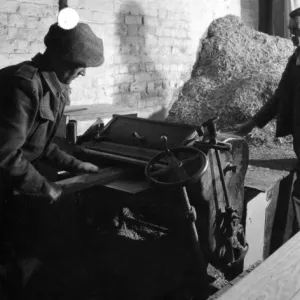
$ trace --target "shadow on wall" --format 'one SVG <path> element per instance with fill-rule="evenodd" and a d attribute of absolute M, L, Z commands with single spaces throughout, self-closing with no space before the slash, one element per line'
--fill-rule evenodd
<path fill-rule="evenodd" d="M 120 104 L 137 109 L 139 116 L 146 117 L 153 119 L 165 119 L 166 110 L 164 107 L 168 85 L 166 80 L 162 73 L 163 65 L 159 62 L 152 60 L 151 55 L 157 56 L 160 50 L 157 39 L 155 26 L 148 26 L 145 15 L 141 7 L 136 2 L 133 2 L 122 5 L 118 14 L 118 25 L 117 32 L 120 40 L 119 53 L 119 59 L 113 63 L 115 64 L 114 76 L 116 91 L 114 95 L 113 103 L 117 105 Z M 159 110 L 161 106 L 161 111 L 153 113 L 155 110 Z"/>

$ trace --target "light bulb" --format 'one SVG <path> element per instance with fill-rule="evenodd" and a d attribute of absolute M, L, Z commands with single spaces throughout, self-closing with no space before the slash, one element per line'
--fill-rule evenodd
<path fill-rule="evenodd" d="M 76 27 L 79 21 L 79 15 L 75 9 L 67 7 L 67 8 L 62 9 L 58 14 L 57 18 L 58 24 L 62 29 L 68 30 L 72 29 Z"/>

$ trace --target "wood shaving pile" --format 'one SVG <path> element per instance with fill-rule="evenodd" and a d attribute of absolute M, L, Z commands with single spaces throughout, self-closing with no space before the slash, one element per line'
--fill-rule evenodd
<path fill-rule="evenodd" d="M 230 130 L 235 124 L 244 122 L 256 113 L 261 106 L 272 96 L 278 84 L 287 62 L 294 49 L 291 40 L 268 35 L 257 31 L 247 26 L 236 16 L 229 15 L 212 22 L 208 30 L 207 38 L 203 40 L 199 58 L 194 67 L 191 78 L 185 83 L 179 95 L 178 99 L 173 105 L 169 113 L 168 120 L 187 124 L 200 125 L 209 118 L 219 115 L 218 127 L 223 131 Z M 272 121 L 263 130 L 255 129 L 250 141 L 255 144 L 272 143 L 274 139 L 275 125 Z"/>

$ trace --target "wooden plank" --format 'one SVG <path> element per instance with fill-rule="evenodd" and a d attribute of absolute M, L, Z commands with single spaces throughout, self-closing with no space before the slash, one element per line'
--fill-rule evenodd
<path fill-rule="evenodd" d="M 84 111 L 81 111 L 82 114 L 66 116 L 70 119 L 68 120 L 84 121 L 97 120 L 99 117 L 105 123 L 111 119 L 113 115 L 113 113 L 108 111 L 109 112 L 100 112 L 102 113 L 96 112 L 90 112 L 86 114 L 85 115 Z M 137 116 L 137 111 L 135 110 L 120 110 L 116 112 L 119 115 L 129 115 L 135 117 Z"/>
<path fill-rule="evenodd" d="M 245 257 L 244 262 L 244 270 L 259 260 L 263 260 L 263 254 L 265 239 L 265 235 L 266 217 L 265 212 L 268 205 L 266 193 L 261 192 L 258 194 L 247 203 L 246 212 L 246 224 L 245 229 L 246 239 L 249 245 L 249 249 Z"/>
<path fill-rule="evenodd" d="M 96 104 L 98 105 L 68 106 L 66 107 L 64 111 L 64 115 L 69 117 L 70 118 L 68 119 L 81 121 L 94 119 L 101 118 L 110 118 L 115 114 L 121 114 L 119 115 L 128 114 L 133 114 L 137 115 L 137 110 L 132 108 L 122 106 L 118 106 L 109 104 Z"/>
<path fill-rule="evenodd" d="M 300 291 L 299 289 L 291 299 L 292 300 L 299 300 L 300 298 Z"/>
<path fill-rule="evenodd" d="M 243 279 L 227 291 L 218 299 L 221 300 L 255 300 L 259 299 L 270 300 L 284 300 L 299 299 L 294 297 L 296 296 L 300 289 L 300 252 L 299 248 L 300 242 L 300 232 L 294 236 L 259 266 Z"/>
<path fill-rule="evenodd" d="M 106 184 L 110 182 L 119 178 L 127 172 L 127 170 L 123 168 L 111 167 L 101 169 L 98 173 L 94 174 L 84 174 L 76 176 L 59 181 L 55 182 L 63 188 L 63 193 L 64 195 L 72 193 L 88 188 L 98 185 Z"/>
<path fill-rule="evenodd" d="M 233 286 L 236 284 L 251 272 L 261 264 L 261 261 L 260 261 L 255 262 L 255 263 L 245 270 L 239 275 L 229 282 L 214 294 L 210 296 L 207 300 L 215 300 L 220 299 L 221 296 Z M 214 286 L 214 283 L 211 285 Z"/>
<path fill-rule="evenodd" d="M 104 184 L 104 186 L 117 190 L 125 192 L 131 194 L 136 194 L 140 192 L 151 188 L 151 183 L 144 178 L 142 178 L 137 179 L 118 179 L 110 182 L 106 184 Z"/>
<path fill-rule="evenodd" d="M 281 180 L 289 174 L 289 171 L 281 170 L 277 170 L 249 165 L 248 168 L 245 179 L 245 186 L 248 187 L 252 188 L 265 192 L 272 188 L 277 182 Z"/>

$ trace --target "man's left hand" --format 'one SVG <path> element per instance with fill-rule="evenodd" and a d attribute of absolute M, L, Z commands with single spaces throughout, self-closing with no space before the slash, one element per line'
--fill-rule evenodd
<path fill-rule="evenodd" d="M 81 162 L 78 167 L 78 172 L 87 173 L 98 173 L 99 171 L 99 170 L 98 166 L 95 165 L 91 163 L 87 162 Z"/>

